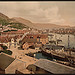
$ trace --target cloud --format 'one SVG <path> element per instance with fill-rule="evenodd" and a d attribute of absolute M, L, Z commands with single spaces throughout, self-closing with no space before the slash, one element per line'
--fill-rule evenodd
<path fill-rule="evenodd" d="M 31 10 L 28 17 L 32 18 L 34 21 L 35 22 L 40 22 L 45 23 L 43 22 L 47 23 L 50 23 L 63 24 L 65 21 L 61 16 L 59 12 L 59 8 L 57 6 L 51 7 L 47 9 L 43 9 L 39 7 L 41 6 L 38 6 L 38 9 L 35 8 L 32 12 Z"/>
<path fill-rule="evenodd" d="M 3 2 L 1 3 L 0 1 L 0 11 L 10 17 L 23 17 L 23 18 L 31 20 L 33 22 L 47 23 L 63 24 L 64 24 L 65 21 L 61 16 L 59 12 L 59 10 L 58 6 L 52 6 L 45 9 L 42 9 L 44 8 L 40 6 L 40 2 Z"/>

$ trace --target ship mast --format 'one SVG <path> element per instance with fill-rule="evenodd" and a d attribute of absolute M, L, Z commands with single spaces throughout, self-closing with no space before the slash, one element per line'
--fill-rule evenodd
<path fill-rule="evenodd" d="M 70 48 L 70 44 L 69 41 L 70 43 L 69 37 L 69 33 L 68 35 L 68 48 Z"/>
<path fill-rule="evenodd" d="M 68 43 L 69 55 L 71 56 L 70 44 L 70 40 L 69 37 L 70 37 L 68 33 Z"/>

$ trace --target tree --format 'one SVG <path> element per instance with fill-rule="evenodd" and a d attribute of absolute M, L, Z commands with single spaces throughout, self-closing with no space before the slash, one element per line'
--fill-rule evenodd
<path fill-rule="evenodd" d="M 2 52 L 8 54 L 8 55 L 12 55 L 12 51 L 8 50 L 3 50 L 5 51 L 0 51 L 0 54 Z"/>
<path fill-rule="evenodd" d="M 8 50 L 6 49 L 9 47 L 5 46 L 2 45 L 3 50 Z"/>

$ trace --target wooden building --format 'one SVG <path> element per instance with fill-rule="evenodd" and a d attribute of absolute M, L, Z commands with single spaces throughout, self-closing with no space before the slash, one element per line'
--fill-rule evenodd
<path fill-rule="evenodd" d="M 19 37 L 20 36 L 12 36 L 14 37 L 9 36 L 11 37 L 7 36 L 2 37 L 4 36 L 0 36 L 0 43 L 6 45 L 10 50 L 10 47 L 16 48 L 18 44 L 19 40 L 18 41 Z"/>
<path fill-rule="evenodd" d="M 48 43 L 48 35 L 46 34 L 27 34 L 21 41 L 21 42 L 23 49 L 28 45 L 31 46 L 32 45 L 39 46 L 36 44 L 39 44 L 41 46 L 40 44 L 44 45 L 44 44 Z M 27 43 L 26 44 L 26 42 L 27 42 Z"/>
<path fill-rule="evenodd" d="M 28 66 L 27 69 L 33 72 L 35 73 L 33 74 L 75 74 L 75 68 L 70 67 L 62 64 L 60 64 L 56 62 L 45 59 L 39 59 L 38 61 L 33 64 Z"/>
<path fill-rule="evenodd" d="M 9 55 L 4 53 L 0 53 L 0 74 L 15 74 L 17 69 L 18 70 L 20 71 L 26 68 L 25 64 L 27 63 L 18 59 L 12 58 L 13 57 Z"/>
<path fill-rule="evenodd" d="M 19 31 L 15 31 L 5 32 L 1 32 L 1 36 L 12 36 L 10 37 L 14 36 L 18 36 L 17 35 L 21 36 L 25 34 L 23 33 L 30 32 L 27 30 L 17 30 Z"/>

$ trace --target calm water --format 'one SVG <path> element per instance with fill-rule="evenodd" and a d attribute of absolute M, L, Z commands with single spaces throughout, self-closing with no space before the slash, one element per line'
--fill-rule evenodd
<path fill-rule="evenodd" d="M 68 34 L 62 34 L 50 33 L 54 35 L 52 38 L 52 40 L 55 40 L 57 37 L 57 39 L 61 39 L 63 41 L 61 42 L 60 43 L 60 44 L 64 44 L 65 47 L 68 48 Z M 72 49 L 74 47 L 75 49 L 75 36 L 70 34 L 69 37 L 69 44 Z M 50 36 L 49 39 L 51 40 Z"/>
<path fill-rule="evenodd" d="M 53 59 L 49 57 L 45 55 L 44 55 L 41 53 L 36 53 L 36 54 L 35 58 L 40 59 L 40 58 L 45 59 L 51 60 Z"/>

